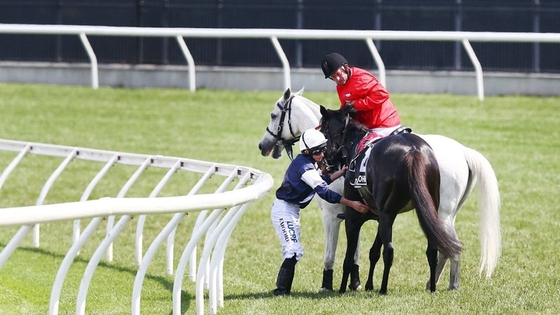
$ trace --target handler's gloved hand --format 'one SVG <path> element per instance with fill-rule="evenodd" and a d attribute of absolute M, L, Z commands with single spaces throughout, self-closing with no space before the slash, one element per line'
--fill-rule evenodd
<path fill-rule="evenodd" d="M 347 111 L 351 112 L 355 110 L 354 107 L 354 102 L 352 101 L 348 101 L 350 102 L 346 102 L 343 107 L 344 110 Z"/>

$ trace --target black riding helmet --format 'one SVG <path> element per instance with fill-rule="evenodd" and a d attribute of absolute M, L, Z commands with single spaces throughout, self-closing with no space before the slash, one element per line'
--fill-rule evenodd
<path fill-rule="evenodd" d="M 333 74 L 342 66 L 348 63 L 346 59 L 341 55 L 337 53 L 331 53 L 327 55 L 326 55 L 323 60 L 321 64 L 322 70 L 325 76 L 325 79 L 330 77 Z"/>

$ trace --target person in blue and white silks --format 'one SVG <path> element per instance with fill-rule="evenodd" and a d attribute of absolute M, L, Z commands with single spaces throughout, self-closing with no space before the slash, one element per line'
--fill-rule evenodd
<path fill-rule="evenodd" d="M 336 192 L 329 189 L 328 184 L 345 174 L 347 167 L 343 167 L 340 171 L 330 174 L 321 174 L 317 167 L 317 163 L 323 159 L 327 141 L 322 133 L 314 129 L 308 129 L 300 136 L 300 154 L 293 159 L 286 172 L 281 186 L 276 191 L 276 198 L 272 206 L 271 219 L 282 246 L 283 262 L 278 273 L 276 284 L 277 288 L 273 291 L 274 295 L 290 295 L 296 264 L 304 254 L 300 239 L 300 210 L 306 207 L 316 194 L 330 203 L 340 203 L 353 208 L 357 211 L 363 213 L 369 211 L 369 207 L 361 202 L 346 199 Z"/>

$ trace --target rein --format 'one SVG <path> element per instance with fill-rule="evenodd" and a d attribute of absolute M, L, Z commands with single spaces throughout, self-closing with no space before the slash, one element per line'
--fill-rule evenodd
<path fill-rule="evenodd" d="M 291 123 L 291 119 L 292 101 L 295 95 L 291 95 L 287 102 L 286 102 L 284 106 L 280 105 L 280 103 L 275 104 L 281 111 L 280 121 L 277 128 L 277 132 L 275 135 L 267 126 L 266 131 L 277 140 L 277 142 L 281 143 L 284 147 L 290 159 L 293 160 L 293 154 L 292 147 L 295 143 L 299 141 L 300 137 L 295 135 L 292 129 Z M 281 136 L 284 126 L 284 121 L 286 117 L 286 113 L 288 116 L 288 126 L 290 133 L 293 138 L 291 139 L 283 139 Z"/>

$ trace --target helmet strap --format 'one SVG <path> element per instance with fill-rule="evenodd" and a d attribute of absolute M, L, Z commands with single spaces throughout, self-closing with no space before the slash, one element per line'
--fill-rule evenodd
<path fill-rule="evenodd" d="M 351 72 L 348 66 L 348 64 L 344 64 L 343 66 L 348 77 L 348 79 L 350 78 L 351 74 Z"/>
<path fill-rule="evenodd" d="M 301 137 L 300 141 L 302 141 L 309 152 L 309 146 L 305 140 L 305 137 Z"/>

